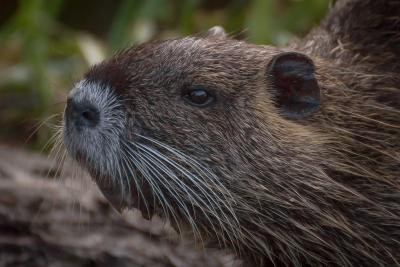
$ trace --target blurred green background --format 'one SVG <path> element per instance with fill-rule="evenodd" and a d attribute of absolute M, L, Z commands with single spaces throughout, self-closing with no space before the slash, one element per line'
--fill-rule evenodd
<path fill-rule="evenodd" d="M 249 41 L 261 44 L 285 45 L 294 36 L 303 36 L 322 19 L 331 4 L 328 0 L 180 0 L 37 0 L 0 0 L 0 142 L 18 145 L 25 144 L 32 148 L 42 148 L 53 133 L 51 125 L 59 124 L 67 93 L 72 86 L 90 66 L 111 55 L 119 49 L 149 40 L 187 35 L 206 30 L 215 25 L 221 25 L 231 34 L 244 37 Z"/>

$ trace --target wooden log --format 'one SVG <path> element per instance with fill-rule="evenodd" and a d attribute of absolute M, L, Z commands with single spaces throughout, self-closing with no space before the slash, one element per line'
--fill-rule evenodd
<path fill-rule="evenodd" d="M 212 250 L 201 250 L 184 242 L 180 242 L 173 238 L 173 232 L 170 227 L 156 217 L 150 222 L 146 221 L 136 212 L 128 212 L 122 215 L 113 210 L 91 182 L 82 182 L 83 176 L 79 175 L 78 179 L 65 179 L 72 175 L 70 162 L 64 169 L 60 178 L 56 173 L 54 161 L 50 160 L 43 156 L 18 149 L 0 145 L 0 266 L 52 266 L 56 267 L 67 266 L 108 266 L 192 266 L 231 266 L 235 264 L 231 256 Z"/>

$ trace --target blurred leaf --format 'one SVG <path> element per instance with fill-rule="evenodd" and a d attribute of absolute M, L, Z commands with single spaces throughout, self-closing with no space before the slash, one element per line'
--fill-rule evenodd
<path fill-rule="evenodd" d="M 180 30 L 181 33 L 185 35 L 193 33 L 194 25 L 194 20 L 193 18 L 195 14 L 196 8 L 197 8 L 199 4 L 199 0 L 186 0 L 185 2 L 184 0 L 181 6 L 181 14 L 179 26 Z"/>
<path fill-rule="evenodd" d="M 108 36 L 108 40 L 110 47 L 111 52 L 114 52 L 120 48 L 125 47 L 126 43 L 130 41 L 129 35 L 129 31 L 132 26 L 132 21 L 135 21 L 137 16 L 138 11 L 143 2 L 144 1 L 123 0 L 119 7 L 110 31 Z"/>
<path fill-rule="evenodd" d="M 101 44 L 89 35 L 80 35 L 77 39 L 78 44 L 80 48 L 82 54 L 86 62 L 87 62 L 89 66 L 99 63 L 105 59 L 105 51 Z"/>
<path fill-rule="evenodd" d="M 247 24 L 249 28 L 250 38 L 253 41 L 257 43 L 275 43 L 277 34 L 280 29 L 280 22 L 276 15 L 278 14 L 277 9 L 277 0 L 254 0 L 251 5 L 249 11 L 247 15 Z"/>
<path fill-rule="evenodd" d="M 228 12 L 227 16 L 228 18 L 226 24 L 225 22 L 227 32 L 229 33 L 232 32 L 236 33 L 244 30 L 243 27 L 244 22 L 246 18 L 246 13 L 245 11 L 249 2 L 250 1 L 242 0 L 235 0 L 233 1 L 232 1 L 227 11 Z"/>
<path fill-rule="evenodd" d="M 286 19 L 284 26 L 286 28 L 293 32 L 303 34 L 307 33 L 310 28 L 318 23 L 322 18 L 327 11 L 329 6 L 329 1 L 325 0 L 300 0 L 296 1 L 293 1 L 285 17 Z"/>

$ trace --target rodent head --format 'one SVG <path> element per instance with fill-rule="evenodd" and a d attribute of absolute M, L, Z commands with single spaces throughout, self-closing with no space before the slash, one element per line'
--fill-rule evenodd
<path fill-rule="evenodd" d="M 147 218 L 155 213 L 167 218 L 178 228 L 188 224 L 201 241 L 217 241 L 220 246 L 234 249 L 241 258 L 254 260 L 252 266 L 278 265 L 281 261 L 284 266 L 301 266 L 304 261 L 310 266 L 393 266 L 399 264 L 400 214 L 399 206 L 400 134 L 399 97 L 398 28 L 391 26 L 399 5 L 392 3 L 390 9 L 383 1 L 345 0 L 321 25 L 302 40 L 295 41 L 290 47 L 307 55 L 265 46 L 258 46 L 227 38 L 222 28 L 214 28 L 205 35 L 144 44 L 127 50 L 92 68 L 70 93 L 64 119 L 64 142 L 71 156 L 89 171 L 105 195 L 117 209 L 137 207 Z"/>
<path fill-rule="evenodd" d="M 141 208 L 145 217 L 157 213 L 172 220 L 179 227 L 182 222 L 191 225 L 194 231 L 221 242 L 234 244 L 238 239 L 252 247 L 257 247 L 257 237 L 246 235 L 253 230 L 246 229 L 246 224 L 258 216 L 265 216 L 273 229 L 281 208 L 298 200 L 297 187 L 287 188 L 284 184 L 294 184 L 303 177 L 316 177 L 322 173 L 320 166 L 315 160 L 323 151 L 321 141 L 312 134 L 309 129 L 298 124 L 295 120 L 307 118 L 319 108 L 319 87 L 314 74 L 314 63 L 305 55 L 284 52 L 272 47 L 258 46 L 224 37 L 217 30 L 216 34 L 148 43 L 122 52 L 110 59 L 92 68 L 70 94 L 65 114 L 64 140 L 70 154 L 86 168 L 116 208 L 133 207 Z M 309 186 L 314 186 L 311 180 Z"/>

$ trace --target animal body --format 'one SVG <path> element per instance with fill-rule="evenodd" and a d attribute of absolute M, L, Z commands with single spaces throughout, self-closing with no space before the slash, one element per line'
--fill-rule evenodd
<path fill-rule="evenodd" d="M 400 0 L 349 0 L 337 2 L 326 19 L 305 38 L 283 48 L 256 45 L 229 38 L 221 28 L 213 28 L 206 35 L 151 42 L 128 49 L 93 67 L 70 93 L 65 113 L 64 142 L 71 156 L 88 170 L 105 195 L 117 209 L 139 208 L 146 218 L 156 214 L 171 221 L 178 231 L 189 227 L 198 241 L 233 251 L 248 266 L 400 266 Z"/>

